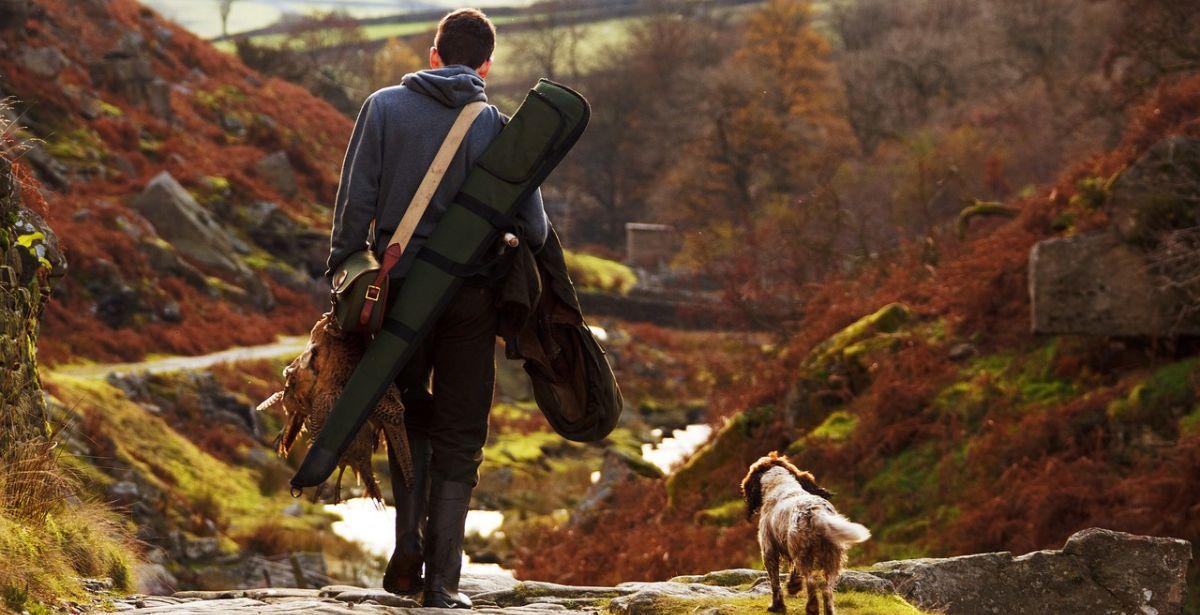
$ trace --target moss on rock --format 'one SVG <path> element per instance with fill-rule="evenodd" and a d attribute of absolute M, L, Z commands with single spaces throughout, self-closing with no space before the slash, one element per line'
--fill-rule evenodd
<path fill-rule="evenodd" d="M 845 358 L 846 350 L 874 335 L 894 333 L 913 319 L 912 310 L 902 303 L 892 303 L 881 308 L 875 312 L 860 319 L 832 336 L 814 348 L 802 363 L 802 370 L 812 372 L 815 376 L 827 371 L 832 363 Z"/>
<path fill-rule="evenodd" d="M 845 411 L 835 411 L 828 416 L 823 423 L 809 433 L 809 438 L 819 439 L 836 442 L 845 440 L 852 436 L 858 425 L 857 417 Z"/>
<path fill-rule="evenodd" d="M 638 452 L 633 451 L 620 447 L 612 447 L 612 452 L 617 455 L 626 466 L 637 475 L 647 478 L 656 479 L 663 478 L 664 474 L 662 470 L 656 465 L 648 461 Z"/>
<path fill-rule="evenodd" d="M 724 467 L 734 458 L 743 455 L 751 438 L 759 428 L 769 423 L 775 413 L 774 406 L 763 406 L 739 413 L 732 418 L 712 437 L 710 441 L 689 458 L 687 462 L 668 477 L 666 485 L 669 505 L 674 506 L 681 493 L 705 493 L 703 486 L 708 478 L 718 469 Z M 723 491 L 716 491 L 712 496 L 719 496 Z"/>
<path fill-rule="evenodd" d="M 700 511 L 696 515 L 696 520 L 701 523 L 726 527 L 746 521 L 746 510 L 744 502 L 739 499 L 734 499 Z"/>

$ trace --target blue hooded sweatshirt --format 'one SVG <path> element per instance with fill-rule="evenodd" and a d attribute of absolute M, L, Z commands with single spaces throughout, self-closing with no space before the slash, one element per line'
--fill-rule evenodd
<path fill-rule="evenodd" d="M 405 75 L 400 85 L 381 89 L 367 98 L 360 112 L 346 153 L 336 199 L 326 277 L 352 253 L 364 249 L 369 239 L 381 255 L 461 108 L 471 102 L 487 100 L 483 80 L 473 69 L 457 65 Z M 392 277 L 403 277 L 410 266 L 418 248 L 424 243 L 466 179 L 467 173 L 508 120 L 491 104 L 475 120 L 428 207 Z M 513 212 L 526 240 L 535 250 L 543 244 L 548 232 L 548 223 L 539 190 Z M 369 238 L 371 221 L 376 219 L 375 236 Z"/>

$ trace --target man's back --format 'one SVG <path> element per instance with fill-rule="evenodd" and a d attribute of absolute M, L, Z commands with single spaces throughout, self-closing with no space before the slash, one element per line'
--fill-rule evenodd
<path fill-rule="evenodd" d="M 400 85 L 380 90 L 369 97 L 362 108 L 346 156 L 336 203 L 329 266 L 330 271 L 370 239 L 380 251 L 398 224 L 461 108 L 468 103 L 487 100 L 483 79 L 472 69 L 459 65 L 407 74 Z M 444 177 L 417 229 L 404 257 L 392 274 L 402 276 L 465 180 L 470 168 L 500 131 L 506 120 L 494 106 L 489 106 L 477 118 Z M 516 219 L 523 225 L 527 240 L 539 246 L 547 234 L 547 224 L 539 193 L 517 211 Z M 370 222 L 376 220 L 376 235 L 369 238 Z"/>

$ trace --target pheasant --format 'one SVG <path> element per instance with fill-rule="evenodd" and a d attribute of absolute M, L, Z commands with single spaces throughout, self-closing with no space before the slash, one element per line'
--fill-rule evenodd
<path fill-rule="evenodd" d="M 285 458 L 303 431 L 313 437 L 320 432 L 328 415 L 365 351 L 367 343 L 362 337 L 342 332 L 328 312 L 318 320 L 302 353 L 283 370 L 284 387 L 259 404 L 258 411 L 266 411 L 278 405 L 282 405 L 285 423 L 276 441 L 276 451 Z M 340 501 L 342 479 L 347 467 L 353 471 L 364 488 L 367 496 L 382 501 L 382 494 L 370 460 L 381 442 L 385 441 L 399 461 L 405 483 L 411 486 L 413 482 L 411 455 L 404 422 L 404 410 L 398 388 L 391 384 L 371 415 L 366 429 L 362 429 L 339 461 L 339 470 L 335 484 L 334 501 Z M 323 484 L 314 497 L 319 497 L 325 489 Z"/>

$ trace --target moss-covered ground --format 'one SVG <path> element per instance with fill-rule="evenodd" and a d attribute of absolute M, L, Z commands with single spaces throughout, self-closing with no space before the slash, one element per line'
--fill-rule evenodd
<path fill-rule="evenodd" d="M 690 613 L 710 613 L 716 615 L 760 615 L 766 612 L 771 600 L 769 595 L 728 599 L 717 598 L 700 600 L 676 598 L 663 598 L 656 601 L 645 610 L 637 610 L 638 615 Z M 853 592 L 840 592 L 835 594 L 835 605 L 840 615 L 922 615 L 927 613 L 916 608 L 899 597 Z M 806 599 L 802 596 L 786 597 L 784 602 L 789 613 L 804 613 Z"/>
<path fill-rule="evenodd" d="M 160 532 L 180 531 L 185 539 L 216 538 L 220 552 L 227 555 L 248 551 L 270 556 L 296 551 L 324 551 L 333 574 L 375 565 L 357 548 L 334 535 L 329 526 L 337 519 L 307 499 L 292 499 L 285 485 L 291 470 L 275 459 L 265 443 L 238 434 L 236 425 L 202 425 L 195 416 L 181 424 L 177 408 L 155 411 L 129 399 L 122 390 L 106 382 L 48 372 L 43 376 L 48 390 L 60 403 L 61 421 L 77 426 L 76 442 L 87 448 L 68 458 L 70 466 L 76 468 L 93 498 L 106 498 L 109 487 L 118 480 L 132 481 L 139 486 L 139 499 L 159 518 L 140 522 L 157 524 Z M 197 393 L 187 389 L 188 378 L 165 376 L 157 384 L 174 383 L 181 399 Z M 246 386 L 253 391 L 255 378 L 251 372 Z M 185 570 L 175 570 L 183 581 L 189 578 Z M 219 450 L 223 443 L 231 443 L 232 450 Z M 229 433 L 224 439 L 212 434 Z"/>

